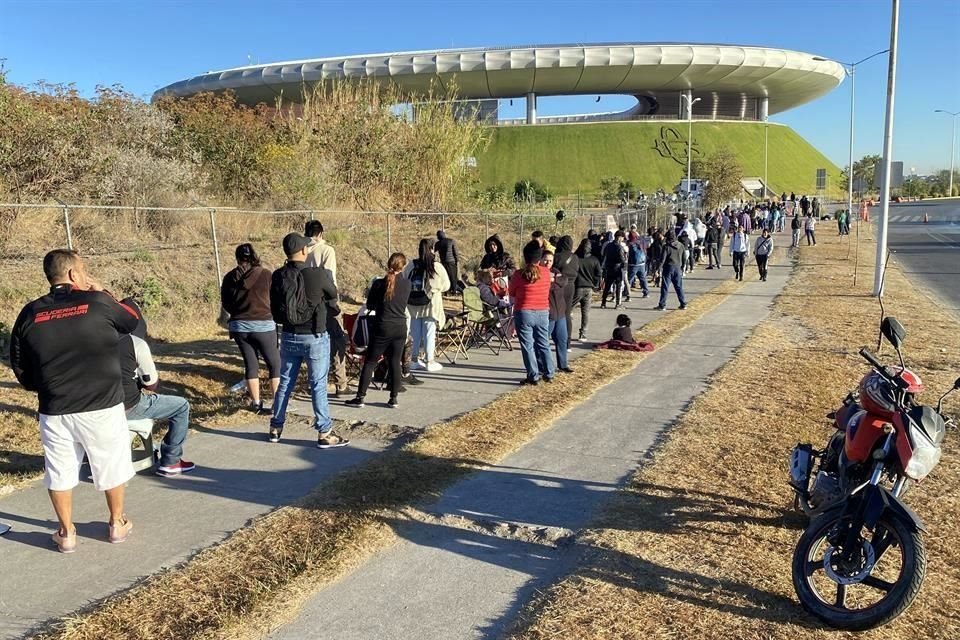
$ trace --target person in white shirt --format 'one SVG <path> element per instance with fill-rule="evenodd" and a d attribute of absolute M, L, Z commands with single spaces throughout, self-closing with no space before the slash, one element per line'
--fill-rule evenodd
<path fill-rule="evenodd" d="M 730 252 L 733 259 L 733 265 L 735 272 L 735 278 L 740 281 L 743 281 L 743 272 L 747 253 L 749 250 L 749 238 L 745 231 L 743 226 L 739 225 L 736 232 L 732 235 L 730 246 Z"/>
<path fill-rule="evenodd" d="M 816 244 L 815 232 L 816 222 L 816 218 L 811 215 L 807 215 L 805 223 L 805 230 L 808 247 L 812 244 L 814 247 Z"/>

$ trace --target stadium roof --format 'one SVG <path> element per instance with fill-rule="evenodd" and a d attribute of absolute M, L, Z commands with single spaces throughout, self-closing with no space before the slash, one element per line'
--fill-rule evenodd
<path fill-rule="evenodd" d="M 369 80 L 397 86 L 402 92 L 427 93 L 432 83 L 455 84 L 460 99 L 518 98 L 532 92 L 539 96 L 590 94 L 625 94 L 650 97 L 657 100 L 688 90 L 717 104 L 749 98 L 768 98 L 769 113 L 778 113 L 818 98 L 836 87 L 844 77 L 844 68 L 839 63 L 792 50 L 722 44 L 646 43 L 608 43 L 522 46 L 401 52 L 312 59 L 256 65 L 206 73 L 168 85 L 154 93 L 154 99 L 165 94 L 183 98 L 200 92 L 232 90 L 240 101 L 247 104 L 274 103 L 278 97 L 295 102 L 301 100 L 304 90 L 322 82 Z"/>

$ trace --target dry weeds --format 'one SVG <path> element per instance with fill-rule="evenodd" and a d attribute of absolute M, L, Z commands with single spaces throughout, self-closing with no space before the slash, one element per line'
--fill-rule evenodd
<path fill-rule="evenodd" d="M 856 352 L 862 345 L 876 346 L 880 307 L 868 295 L 872 285 L 870 240 L 864 242 L 858 287 L 852 285 L 853 259 L 847 260 L 846 240 L 826 237 L 816 249 L 801 248 L 797 269 L 770 318 L 762 324 L 673 429 L 650 463 L 642 467 L 595 525 L 579 537 L 584 550 L 580 567 L 526 608 L 512 637 L 521 640 L 569 638 L 735 639 L 851 638 L 855 636 L 826 630 L 802 611 L 794 594 L 790 576 L 792 551 L 805 521 L 792 511 L 792 493 L 786 483 L 786 456 L 797 440 L 822 444 L 831 432 L 825 417 L 868 369 Z M 960 450 L 955 429 L 947 434 L 942 465 L 906 499 L 927 523 L 928 576 L 918 599 L 905 615 L 888 626 L 860 635 L 871 640 L 943 639 L 960 637 L 960 550 L 952 535 L 960 514 Z M 923 400 L 931 403 L 960 373 L 960 322 L 917 292 L 896 268 L 887 274 L 886 312 L 898 316 L 908 329 L 907 364 L 922 374 L 928 389 Z M 947 407 L 956 413 L 960 398 Z"/>
<path fill-rule="evenodd" d="M 339 475 L 294 506 L 282 508 L 255 521 L 220 544 L 203 551 L 183 565 L 146 579 L 141 585 L 109 599 L 89 611 L 64 620 L 40 637 L 49 640 L 92 640 L 255 636 L 292 614 L 300 602 L 311 593 L 338 578 L 396 539 L 386 522 L 400 515 L 403 508 L 437 495 L 452 482 L 478 468 L 498 461 L 588 398 L 594 391 L 630 371 L 645 354 L 599 351 L 579 358 L 576 374 L 560 377 L 550 386 L 518 388 L 486 406 L 430 428 L 413 442 Z M 687 313 L 671 314 L 648 325 L 641 337 L 656 336 L 657 344 L 666 344 L 740 286 L 729 280 L 690 303 Z"/>

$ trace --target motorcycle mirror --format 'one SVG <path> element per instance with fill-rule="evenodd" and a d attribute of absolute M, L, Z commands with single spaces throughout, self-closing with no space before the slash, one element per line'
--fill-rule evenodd
<path fill-rule="evenodd" d="M 900 350 L 906 335 L 906 330 L 898 320 L 894 317 L 887 317 L 883 319 L 881 326 L 881 332 L 886 339 L 893 345 L 896 350 Z"/>

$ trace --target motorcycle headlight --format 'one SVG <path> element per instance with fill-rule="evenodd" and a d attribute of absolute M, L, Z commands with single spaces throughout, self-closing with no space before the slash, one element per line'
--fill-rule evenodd
<path fill-rule="evenodd" d="M 923 480 L 939 462 L 941 457 L 941 449 L 920 429 L 910 426 L 910 434 L 913 446 L 913 454 L 905 469 L 906 476 L 918 481 Z"/>

